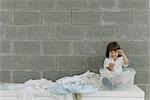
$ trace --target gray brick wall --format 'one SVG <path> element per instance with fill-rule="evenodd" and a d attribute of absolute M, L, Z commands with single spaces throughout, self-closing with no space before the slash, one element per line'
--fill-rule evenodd
<path fill-rule="evenodd" d="M 150 45 L 150 14 L 150 0 L 0 0 L 0 82 L 23 82 L 31 78 L 34 79 L 45 78 L 53 80 L 66 76 L 71 76 L 75 74 L 80 74 L 88 70 L 92 71 L 97 72 L 102 64 L 105 56 L 105 51 L 107 44 L 111 41 L 118 41 L 123 49 L 127 54 L 130 61 L 129 67 L 134 68 L 137 72 L 135 79 L 135 83 L 141 87 L 146 93 L 146 100 L 150 100 Z"/>

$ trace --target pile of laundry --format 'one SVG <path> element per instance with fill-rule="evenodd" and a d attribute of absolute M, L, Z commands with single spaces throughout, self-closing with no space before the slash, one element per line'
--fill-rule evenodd
<path fill-rule="evenodd" d="M 19 100 L 33 100 L 31 99 L 35 97 L 34 96 L 39 94 L 43 94 L 47 92 L 49 92 L 57 95 L 64 95 L 72 93 L 91 93 L 99 90 L 102 86 L 100 83 L 100 74 L 99 74 L 92 72 L 88 71 L 80 75 L 75 75 L 72 77 L 64 77 L 59 79 L 54 82 L 50 80 L 45 79 L 33 80 L 31 79 L 27 81 L 20 87 L 18 87 L 20 90 L 20 95 Z"/>

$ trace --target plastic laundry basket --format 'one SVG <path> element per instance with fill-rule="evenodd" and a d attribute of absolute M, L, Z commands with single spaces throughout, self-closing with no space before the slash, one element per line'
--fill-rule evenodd
<path fill-rule="evenodd" d="M 124 68 L 122 73 L 112 73 L 108 71 L 101 69 L 100 72 L 101 76 L 100 81 L 102 84 L 104 88 L 108 88 L 112 89 L 123 88 L 131 89 L 133 87 L 134 83 L 134 79 L 136 72 L 134 69 L 130 68 Z"/>

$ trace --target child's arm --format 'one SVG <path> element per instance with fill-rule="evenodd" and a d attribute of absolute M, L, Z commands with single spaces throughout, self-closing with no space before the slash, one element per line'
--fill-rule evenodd
<path fill-rule="evenodd" d="M 124 65 L 128 65 L 129 63 L 129 61 L 126 55 L 123 51 L 124 50 L 119 49 L 121 50 L 118 50 L 120 55 L 123 57 Z"/>

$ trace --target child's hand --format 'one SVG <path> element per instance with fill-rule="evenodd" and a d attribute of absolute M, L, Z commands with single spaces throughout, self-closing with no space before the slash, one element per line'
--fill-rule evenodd
<path fill-rule="evenodd" d="M 112 71 L 115 65 L 114 63 L 109 63 L 109 67 L 106 68 L 111 71 Z"/>
<path fill-rule="evenodd" d="M 113 63 L 109 63 L 109 67 L 112 68 L 116 65 Z"/>
<path fill-rule="evenodd" d="M 118 54 L 122 56 L 124 53 L 122 49 L 119 49 L 118 52 Z"/>

